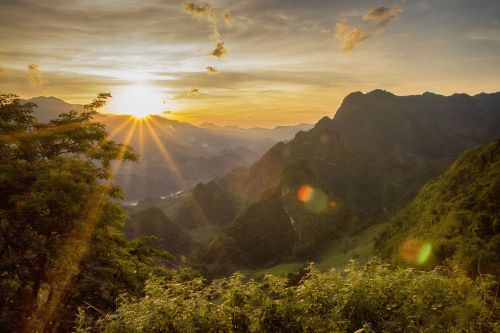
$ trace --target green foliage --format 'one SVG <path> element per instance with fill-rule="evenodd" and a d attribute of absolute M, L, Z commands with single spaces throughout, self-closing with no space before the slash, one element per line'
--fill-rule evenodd
<path fill-rule="evenodd" d="M 87 302 L 101 306 L 104 311 L 113 309 L 115 297 L 121 292 L 142 290 L 142 284 L 150 272 L 154 272 L 151 256 L 160 254 L 151 252 L 145 243 L 126 243 L 121 232 L 125 215 L 123 210 L 112 201 L 121 197 L 120 190 L 109 183 L 111 160 L 135 160 L 135 156 L 128 147 L 107 140 L 107 133 L 102 125 L 92 120 L 98 109 L 103 106 L 110 94 L 101 94 L 80 113 L 72 111 L 61 115 L 47 124 L 38 124 L 32 115 L 35 104 L 23 104 L 14 94 L 0 94 L 0 288 L 2 295 L 0 299 L 0 326 L 5 331 L 64 330 L 70 329 L 76 310 L 76 303 Z"/>
<path fill-rule="evenodd" d="M 486 272 L 500 275 L 500 255 L 497 251 L 500 247 L 500 184 L 500 138 L 495 141 L 487 145 L 477 147 L 466 152 L 441 176 L 427 184 L 409 205 L 403 209 L 389 221 L 391 228 L 378 237 L 378 247 L 386 257 L 390 257 L 397 262 L 402 262 L 401 247 L 405 240 L 412 239 L 426 242 L 432 246 L 432 255 L 425 264 L 431 266 L 447 262 L 459 266 L 473 275 Z"/>
<path fill-rule="evenodd" d="M 491 311 L 494 299 L 487 291 L 493 284 L 489 278 L 473 281 L 459 271 L 446 271 L 437 270 L 425 272 L 408 269 L 393 269 L 373 259 L 366 266 L 360 267 L 353 262 L 342 272 L 334 270 L 323 274 L 311 266 L 300 284 L 288 287 L 285 279 L 268 276 L 261 282 L 246 279 L 240 274 L 205 285 L 200 278 L 185 282 L 177 280 L 165 282 L 159 279 L 151 279 L 147 284 L 145 297 L 137 299 L 123 299 L 117 311 L 104 317 L 92 326 L 83 324 L 80 329 L 91 329 L 102 332 L 311 332 L 353 332 L 357 330 L 393 332 L 453 332 L 492 331 L 499 328 Z M 81 322 L 85 324 L 85 315 L 81 314 Z"/>

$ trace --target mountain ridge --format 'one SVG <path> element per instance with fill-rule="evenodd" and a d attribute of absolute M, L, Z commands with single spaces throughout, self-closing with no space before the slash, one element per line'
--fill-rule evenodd
<path fill-rule="evenodd" d="M 299 131 L 290 142 L 276 144 L 251 166 L 238 169 L 215 181 L 221 188 L 232 194 L 234 201 L 247 203 L 223 232 L 234 238 L 234 242 L 226 240 L 225 244 L 245 244 L 249 238 L 254 240 L 242 251 L 247 257 L 241 262 L 248 262 L 254 267 L 259 266 L 263 267 L 294 258 L 310 258 L 320 251 L 325 241 L 342 237 L 345 233 L 358 231 L 386 218 L 413 198 L 424 184 L 445 171 L 454 160 L 465 150 L 475 145 L 487 143 L 500 134 L 500 94 L 480 94 L 476 97 L 460 94 L 447 97 L 430 95 L 398 96 L 378 89 L 368 94 L 356 93 L 347 96 L 333 119 L 324 117 L 308 132 Z M 259 255 L 251 257 L 252 248 L 269 248 L 268 254 L 281 252 L 268 246 L 266 232 L 259 237 L 260 230 L 254 225 L 261 225 L 273 231 L 272 221 L 267 216 L 275 216 L 277 229 L 283 231 L 282 253 L 290 253 L 290 258 Z M 342 207 L 342 212 L 337 219 L 322 216 L 333 207 Z M 302 166 L 293 174 L 285 172 L 289 166 L 298 163 Z M 286 236 L 293 218 L 295 238 Z M 308 237 L 298 240 L 298 230 L 308 230 Z M 304 199 L 300 199 L 304 187 L 306 195 Z M 311 206 L 318 206 L 322 209 L 311 210 Z M 295 180 L 291 183 L 285 180 L 290 177 Z M 296 207 L 294 211 L 284 207 Z M 245 230 L 236 233 L 230 230 Z"/>

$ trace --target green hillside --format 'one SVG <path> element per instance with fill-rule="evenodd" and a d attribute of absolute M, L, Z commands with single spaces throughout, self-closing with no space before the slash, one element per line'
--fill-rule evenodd
<path fill-rule="evenodd" d="M 473 274 L 489 273 L 500 274 L 500 139 L 496 139 L 492 143 L 469 150 L 462 154 L 444 174 L 427 184 L 410 204 L 396 214 L 389 222 L 390 228 L 378 238 L 378 247 L 385 257 L 391 258 L 394 262 L 425 266 L 448 263 L 456 265 Z"/>

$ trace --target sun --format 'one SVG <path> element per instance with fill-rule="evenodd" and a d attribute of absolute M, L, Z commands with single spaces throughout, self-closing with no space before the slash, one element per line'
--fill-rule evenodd
<path fill-rule="evenodd" d="M 165 107 L 161 94 L 154 87 L 146 85 L 137 84 L 137 85 L 126 86 L 118 89 L 112 93 L 113 97 L 109 106 L 109 110 L 114 113 L 131 115 L 136 118 L 145 118 L 151 115 L 159 114 L 163 112 Z"/>

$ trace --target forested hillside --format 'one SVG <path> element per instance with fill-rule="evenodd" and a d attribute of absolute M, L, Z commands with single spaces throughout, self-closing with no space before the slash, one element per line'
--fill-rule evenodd
<path fill-rule="evenodd" d="M 442 175 L 426 185 L 409 205 L 404 208 L 389 220 L 390 228 L 378 237 L 378 245 L 382 250 L 383 255 L 397 263 L 403 263 L 428 267 L 445 264 L 456 265 L 474 275 L 483 273 L 500 274 L 500 138 L 487 145 L 477 147 L 467 151 Z"/>

